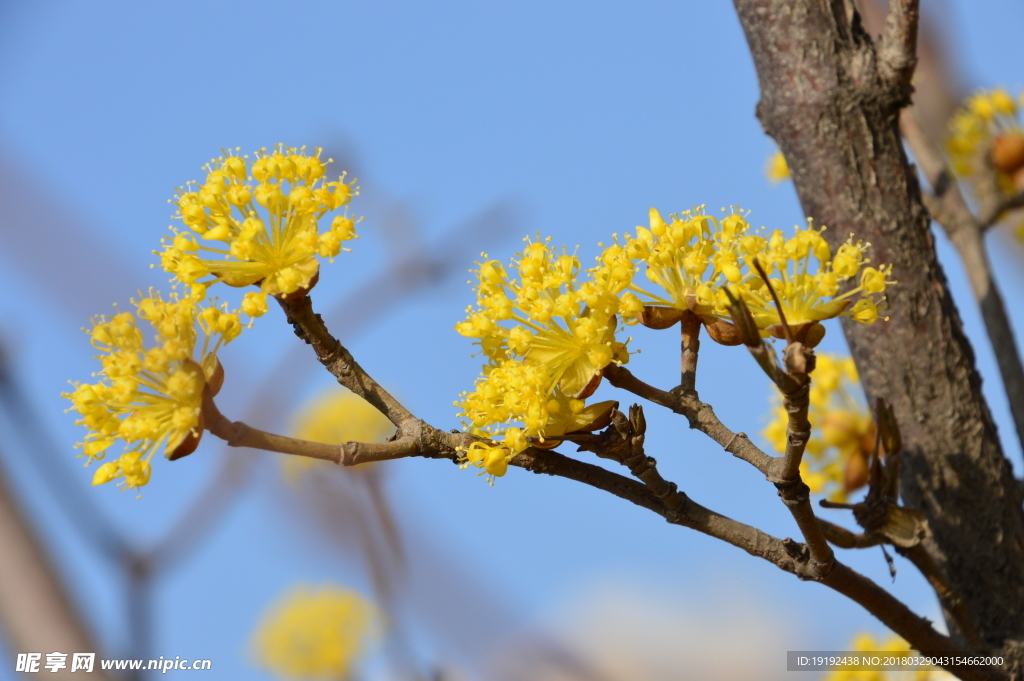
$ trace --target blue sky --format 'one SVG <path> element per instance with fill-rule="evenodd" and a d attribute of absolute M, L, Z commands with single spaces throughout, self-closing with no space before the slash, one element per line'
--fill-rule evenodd
<path fill-rule="evenodd" d="M 352 205 L 365 218 L 355 250 L 324 267 L 315 300 L 328 310 L 399 255 L 458 252 L 466 261 L 438 283 L 423 286 L 361 328 L 351 315 L 328 319 L 366 369 L 436 427 L 458 427 L 452 400 L 471 385 L 480 364 L 452 328 L 473 296 L 463 274 L 481 248 L 506 262 L 524 235 L 540 232 L 593 258 L 597 243 L 645 221 L 649 206 L 668 213 L 706 202 L 711 211 L 736 203 L 751 209 L 754 224 L 787 228 L 803 219 L 790 185 L 771 188 L 763 177 L 763 160 L 774 148 L 755 120 L 756 78 L 738 23 L 729 3 L 468 3 L 6 3 L 0 38 L 0 155 L 5 185 L 26 188 L 19 208 L 1 211 L 0 334 L 35 409 L 83 486 L 90 476 L 77 468 L 69 448 L 80 436 L 58 395 L 68 379 L 85 380 L 94 368 L 81 325 L 141 288 L 167 286 L 161 272 L 146 269 L 172 212 L 166 200 L 224 146 L 251 151 L 277 143 L 320 146 L 347 160 L 365 192 Z M 390 466 L 388 492 L 413 549 L 416 593 L 409 617 L 422 660 L 455 660 L 470 666 L 515 630 L 553 623 L 594 590 L 639 589 L 668 608 L 708 608 L 746 598 L 766 613 L 786 605 L 786 645 L 791 649 L 839 649 L 858 628 L 880 629 L 860 608 L 827 591 L 591 489 L 514 471 L 490 488 L 470 471 L 416 459 Z M 254 482 L 193 560 L 157 583 L 155 655 L 211 658 L 226 677 L 258 678 L 243 658 L 246 639 L 261 609 L 293 581 L 336 580 L 366 588 L 358 563 L 329 547 L 295 506 L 269 457 L 262 457 Z M 668 475 L 699 502 L 784 537 L 796 531 L 772 489 L 754 472 L 652 407 L 648 448 Z M 111 656 L 126 645 L 119 574 L 74 536 L 25 458 L 28 446 L 4 446 L 7 468 L 78 600 Z M 1021 85 L 1023 7 L 1016 3 L 925 2 L 924 11 L 943 15 L 967 85 Z M 159 460 L 142 500 L 106 489 L 87 490 L 127 536 L 145 546 L 170 526 L 212 473 L 223 451 L 208 440 L 195 455 L 173 465 Z M 743 352 L 705 344 L 698 383 L 702 395 L 732 427 L 754 433 L 762 428 L 769 387 Z M 251 394 L 295 339 L 274 310 L 221 356 L 229 372 L 221 409 L 237 417 L 260 398 Z M 986 387 L 1015 465 L 1021 462 L 991 356 L 958 266 L 942 246 L 960 310 L 975 338 Z M 652 379 L 674 375 L 676 339 L 635 331 L 635 371 Z M 300 351 L 291 385 L 271 388 L 298 401 L 331 383 Z M 1019 255 L 1003 247 L 993 255 L 1011 310 L 1021 309 Z M 919 612 L 938 616 L 927 589 L 905 564 L 892 588 Z M 472 613 L 472 645 L 463 633 L 437 631 L 438 594 L 448 594 L 450 611 Z M 890 586 L 885 563 L 876 551 L 849 557 L 852 565 Z M 289 414 L 277 411 L 255 426 L 283 429 Z M 830 329 L 825 349 L 843 348 L 838 326 Z M 508 218 L 478 218 L 497 204 Z"/>

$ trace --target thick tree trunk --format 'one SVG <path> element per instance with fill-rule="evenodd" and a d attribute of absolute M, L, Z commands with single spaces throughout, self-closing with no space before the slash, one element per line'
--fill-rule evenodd
<path fill-rule="evenodd" d="M 887 322 L 865 325 L 846 320 L 844 328 L 869 399 L 882 398 L 893 406 L 903 437 L 905 458 L 900 481 L 904 502 L 926 514 L 934 535 L 926 549 L 942 566 L 988 645 L 994 649 L 1024 641 L 1024 516 L 1021 492 L 1000 447 L 994 423 L 982 395 L 973 355 L 938 262 L 914 169 L 908 165 L 896 123 L 909 88 L 886 78 L 875 48 L 850 3 L 839 0 L 734 0 L 760 77 L 761 100 L 756 111 L 766 131 L 775 139 L 787 159 L 805 213 L 824 226 L 833 251 L 852 234 L 872 244 L 871 257 L 875 263 L 892 263 L 897 286 L 889 288 Z"/>

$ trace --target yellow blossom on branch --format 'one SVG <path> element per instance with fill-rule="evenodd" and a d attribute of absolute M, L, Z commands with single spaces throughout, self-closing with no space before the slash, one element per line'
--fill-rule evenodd
<path fill-rule="evenodd" d="M 258 664 L 283 679 L 290 681 L 314 680 L 343 681 L 352 678 L 359 658 L 366 652 L 367 646 L 380 636 L 381 618 L 374 605 L 352 590 L 333 585 L 325 585 L 320 587 L 300 586 L 291 590 L 265 614 L 252 640 L 252 649 Z"/>
<path fill-rule="evenodd" d="M 1017 101 L 1004 88 L 977 92 L 966 99 L 950 120 L 949 133 L 944 145 L 954 174 L 963 181 L 969 191 L 976 196 L 987 190 L 987 183 L 977 184 L 990 172 L 995 172 L 996 188 L 1003 198 L 1009 198 L 1024 190 L 1024 120 L 1021 115 L 1021 106 L 1024 102 L 1024 92 Z M 1018 218 L 1016 230 L 1018 238 L 1024 239 L 1024 225 Z"/>
<path fill-rule="evenodd" d="M 637 237 L 625 234 L 625 250 L 629 258 L 645 264 L 647 278 L 662 290 L 652 292 L 633 282 L 622 296 L 621 310 L 627 322 L 637 320 L 654 328 L 665 328 L 680 319 L 685 310 L 696 314 L 707 327 L 713 339 L 730 344 L 741 342 L 722 333 L 727 327 L 729 300 L 722 287 L 729 286 L 734 296 L 743 298 L 760 330 L 782 337 L 779 313 L 770 290 L 755 267 L 755 259 L 765 271 L 790 325 L 806 330 L 818 322 L 845 314 L 867 324 L 878 320 L 878 307 L 889 281 L 891 267 L 867 268 L 866 244 L 850 241 L 839 248 L 834 258 L 821 233 L 810 225 L 787 239 L 780 229 L 768 236 L 752 231 L 746 213 L 734 205 L 721 220 L 704 214 L 703 206 L 670 217 L 667 223 L 655 208 L 650 210 L 650 229 L 637 227 Z M 840 292 L 843 283 L 859 275 L 859 285 Z"/>
<path fill-rule="evenodd" d="M 829 246 L 820 233 L 810 225 L 805 229 L 796 228 L 794 236 L 787 239 L 781 230 L 776 230 L 768 237 L 753 235 L 745 237 L 740 247 L 748 276 L 732 286 L 733 295 L 742 296 L 759 328 L 768 330 L 778 337 L 782 337 L 781 320 L 772 290 L 779 299 L 787 323 L 792 327 L 803 327 L 842 315 L 851 316 L 860 323 L 873 324 L 879 317 L 879 307 L 888 285 L 895 283 L 891 278 L 891 265 L 878 268 L 867 266 L 866 250 L 871 245 L 853 241 L 852 235 L 833 255 Z M 770 289 L 755 270 L 754 259 L 761 265 L 769 279 Z M 847 285 L 842 293 L 843 284 L 852 279 L 859 285 Z M 728 303 L 723 293 L 721 303 Z"/>
<path fill-rule="evenodd" d="M 946 141 L 946 149 L 951 161 L 953 170 L 957 176 L 967 179 L 989 167 L 994 167 L 999 175 L 1001 186 L 1008 191 L 1019 190 L 1024 183 L 1024 127 L 1020 115 L 1020 106 L 1008 92 L 1000 87 L 989 91 L 980 91 L 967 98 L 964 103 L 955 113 L 950 122 L 950 134 Z"/>
<path fill-rule="evenodd" d="M 191 453 L 197 446 L 202 433 L 201 408 L 204 387 L 216 393 L 223 379 L 223 372 L 216 354 L 220 347 L 237 337 L 243 328 L 237 313 L 211 304 L 203 305 L 193 297 L 178 298 L 174 293 L 166 301 L 151 291 L 149 296 L 133 302 L 137 312 L 121 312 L 112 318 L 98 317 L 88 332 L 102 364 L 99 381 L 91 384 L 77 383 L 73 392 L 63 394 L 82 417 L 76 424 L 86 426 L 89 432 L 79 445 L 88 462 L 105 459 L 107 450 L 120 439 L 125 445 L 125 451 L 115 460 L 100 464 L 93 478 L 94 486 L 119 479 L 123 487 L 137 489 L 149 481 L 152 455 L 162 447 L 167 458 L 176 459 Z M 154 342 L 148 344 L 138 320 L 145 322 L 155 333 Z"/>
<path fill-rule="evenodd" d="M 458 404 L 472 433 L 500 442 L 493 445 L 475 444 L 467 454 L 468 462 L 485 469 L 491 476 L 503 475 L 511 457 L 530 446 L 528 438 L 562 435 L 589 425 L 578 421 L 594 413 L 581 404 L 596 388 L 603 369 L 612 362 L 623 363 L 629 361 L 625 345 L 615 339 L 619 301 L 618 294 L 628 285 L 635 269 L 621 248 L 607 250 L 596 266 L 583 274 L 577 256 L 550 248 L 549 241 L 526 241 L 526 246 L 511 264 L 512 276 L 497 260 L 484 260 L 477 271 L 477 304 L 467 309 L 467 320 L 455 326 L 460 334 L 477 340 L 488 362 L 473 392 L 464 394 Z M 569 412 L 585 416 L 568 419 Z"/>
<path fill-rule="evenodd" d="M 819 352 L 816 359 L 816 367 L 811 376 L 808 416 L 812 429 L 801 466 L 801 477 L 814 493 L 827 495 L 832 501 L 845 502 L 847 494 L 865 485 L 868 478 L 868 460 L 873 451 L 875 443 L 875 429 L 873 418 L 856 395 L 860 390 L 857 373 L 852 358 Z M 777 452 L 784 453 L 787 443 L 788 414 L 776 395 L 771 420 L 762 434 Z"/>
<path fill-rule="evenodd" d="M 336 216 L 322 232 L 319 223 L 326 214 L 348 204 L 358 190 L 341 175 L 336 182 L 325 179 L 326 163 L 319 158 L 320 148 L 309 156 L 303 148 L 277 146 L 271 151 L 260 149 L 251 165 L 248 158 L 228 155 L 213 160 L 204 169 L 208 172 L 204 184 L 190 183 L 175 196 L 177 214 L 187 229 L 172 229 L 174 237 L 165 239 L 160 255 L 163 268 L 185 284 L 221 282 L 237 287 L 259 284 L 261 293 L 248 293 L 242 307 L 249 316 L 257 316 L 266 311 L 265 295 L 284 295 L 313 286 L 319 267 L 317 256 L 332 258 L 345 249 L 342 244 L 357 237 L 355 227 L 358 220 L 344 214 Z"/>

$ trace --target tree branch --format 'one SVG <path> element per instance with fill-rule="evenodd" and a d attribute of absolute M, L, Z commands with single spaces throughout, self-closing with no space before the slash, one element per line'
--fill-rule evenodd
<path fill-rule="evenodd" d="M 988 336 L 992 345 L 1011 410 L 1019 442 L 1024 448 L 1024 370 L 1007 313 L 1001 296 L 992 275 L 983 240 L 983 222 L 974 216 L 941 153 L 924 135 L 912 109 L 902 111 L 900 118 L 901 130 L 936 195 L 923 193 L 922 198 L 929 213 L 942 227 L 960 255 L 973 292 L 980 307 Z M 989 210 L 991 215 L 999 214 L 999 208 Z"/>
<path fill-rule="evenodd" d="M 887 292 L 889 322 L 864 325 L 845 317 L 842 324 L 870 403 L 879 398 L 892 405 L 895 419 L 901 426 L 904 444 L 900 483 L 906 504 L 924 514 L 934 535 L 925 546 L 945 572 L 991 650 L 1024 636 L 1024 519 L 1020 496 L 983 396 L 972 353 L 939 265 L 915 174 L 910 170 L 897 129 L 898 112 L 906 100 L 878 73 L 875 47 L 847 3 L 815 0 L 734 0 L 757 70 L 761 94 L 757 115 L 788 161 L 804 213 L 829 228 L 823 235 L 834 251 L 852 235 L 872 244 L 871 260 L 893 265 L 892 277 L 900 283 Z M 897 631 L 916 646 L 929 644 Z"/>
<path fill-rule="evenodd" d="M 895 88 L 909 98 L 911 90 L 911 81 L 917 61 L 917 40 L 919 17 L 919 0 L 889 0 L 889 8 L 886 20 L 885 32 L 878 47 L 879 69 L 880 73 L 889 86 Z"/>
<path fill-rule="evenodd" d="M 637 474 L 647 478 L 645 485 L 595 465 L 576 460 L 553 451 L 531 448 L 512 457 L 511 465 L 535 472 L 567 478 L 607 492 L 661 515 L 669 521 L 720 539 L 803 579 L 819 581 L 856 601 L 908 640 L 921 642 L 928 651 L 963 652 L 954 642 L 935 631 L 926 620 L 918 617 L 892 596 L 867 579 L 837 562 L 829 573 L 823 574 L 814 566 L 807 546 L 789 539 L 780 540 L 752 527 L 718 514 L 694 502 L 660 477 L 652 465 L 644 465 L 642 454 L 637 456 L 636 448 L 642 440 L 628 443 Z M 415 418 L 399 405 L 391 411 L 409 415 L 402 421 L 418 424 L 417 436 L 412 438 L 406 455 L 448 459 L 457 463 L 462 461 L 461 453 L 474 437 L 456 432 L 443 432 Z M 300 337 L 315 339 L 327 352 L 317 349 L 318 359 L 336 376 L 338 342 L 327 331 L 306 297 L 306 313 L 291 318 Z M 606 373 L 625 385 L 658 398 L 673 410 L 689 409 L 697 400 L 692 391 L 680 400 L 680 391 L 666 393 L 641 382 L 619 366 Z M 719 438 L 729 432 L 729 440 L 741 439 L 723 427 L 706 404 L 699 411 Z M 237 436 L 237 425 L 213 415 L 211 426 Z M 963 677 L 968 680 L 989 678 L 983 673 L 970 668 Z M 630 422 L 632 431 L 642 430 L 642 415 Z M 344 362 L 350 367 L 357 366 L 349 355 Z M 407 436 L 400 425 L 401 440 Z M 343 373 L 346 378 L 355 371 Z M 360 384 L 366 386 L 367 376 Z"/>
<path fill-rule="evenodd" d="M 683 393 L 679 391 L 666 392 L 649 385 L 634 376 L 629 370 L 617 365 L 608 365 L 604 371 L 604 375 L 613 386 L 623 389 L 684 416 L 688 419 L 690 428 L 700 431 L 722 446 L 725 451 L 753 466 L 771 480 L 777 476 L 775 459 L 762 451 L 743 432 L 733 432 L 718 420 L 711 406 L 701 401 L 696 392 Z"/>
<path fill-rule="evenodd" d="M 337 380 L 342 385 L 372 404 L 397 427 L 413 417 L 404 407 L 362 369 L 349 352 L 337 339 L 330 334 L 319 315 L 313 312 L 311 301 L 308 294 L 294 299 L 277 299 L 284 311 L 297 336 L 313 347 L 319 360 Z"/>

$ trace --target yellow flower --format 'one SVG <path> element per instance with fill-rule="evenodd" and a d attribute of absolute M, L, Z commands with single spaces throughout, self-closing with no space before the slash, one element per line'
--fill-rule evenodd
<path fill-rule="evenodd" d="M 530 446 L 529 438 L 535 438 L 538 446 L 555 446 L 566 433 L 602 428 L 616 403 L 604 402 L 587 406 L 584 400 L 568 396 L 559 389 L 550 388 L 548 375 L 544 368 L 519 360 L 505 360 L 496 365 L 485 368 L 485 375 L 478 379 L 472 392 L 462 394 L 457 405 L 463 410 L 458 415 L 466 420 L 467 429 L 473 434 L 490 439 L 494 444 L 475 442 L 466 451 L 465 465 L 474 465 L 488 475 L 489 482 L 504 475 L 512 458 Z"/>
<path fill-rule="evenodd" d="M 342 681 L 352 678 L 357 662 L 371 642 L 380 636 L 380 615 L 374 606 L 355 591 L 334 585 L 325 585 L 320 587 L 300 586 L 293 588 L 265 614 L 252 640 L 252 648 L 258 664 L 279 677 L 291 681 L 309 680 Z"/>
<path fill-rule="evenodd" d="M 622 296 L 621 309 L 630 311 L 634 322 L 637 312 L 647 305 L 695 313 L 706 324 L 729 318 L 729 300 L 722 287 L 728 286 L 733 295 L 744 299 L 758 327 L 781 337 L 780 316 L 769 289 L 755 268 L 755 259 L 766 270 L 790 326 L 803 327 L 844 314 L 868 324 L 878 319 L 878 306 L 887 286 L 896 282 L 889 280 L 892 266 L 877 268 L 865 267 L 868 261 L 863 255 L 869 244 L 846 242 L 834 256 L 821 234 L 810 225 L 787 239 L 780 229 L 767 236 L 752 231 L 745 212 L 734 205 L 721 220 L 705 215 L 701 206 L 664 220 L 655 208 L 650 211 L 650 230 L 638 226 L 636 238 L 626 234 L 624 247 L 628 257 L 646 264 L 646 277 L 664 291 L 664 296 L 647 291 L 634 282 Z M 841 283 L 860 275 L 860 285 L 839 294 Z M 669 322 L 674 321 L 671 315 L 662 315 Z M 852 305 L 858 293 L 862 300 Z M 669 326 L 647 323 L 658 328 Z"/>
<path fill-rule="evenodd" d="M 208 172 L 204 184 L 190 183 L 178 192 L 173 202 L 187 230 L 171 229 L 175 236 L 164 240 L 161 262 L 164 269 L 186 284 L 221 282 L 237 287 L 259 284 L 264 298 L 247 297 L 246 314 L 257 316 L 266 310 L 265 295 L 284 295 L 313 286 L 319 267 L 317 255 L 333 259 L 344 249 L 341 244 L 357 237 L 355 227 L 357 221 L 346 214 L 336 216 L 323 232 L 318 224 L 326 214 L 348 204 L 358 190 L 342 176 L 336 181 L 326 181 L 326 163 L 319 158 L 321 148 L 307 156 L 305 149 L 278 145 L 271 151 L 260 149 L 250 167 L 248 158 L 229 155 L 215 159 L 203 168 Z"/>
<path fill-rule="evenodd" d="M 557 386 L 566 394 L 576 396 L 583 392 L 604 367 L 612 362 L 623 363 L 629 360 L 624 345 L 615 341 L 619 300 L 617 295 L 633 275 L 633 268 L 629 260 L 610 257 L 588 272 L 588 280 L 579 282 L 580 264 L 575 255 L 553 251 L 546 241 L 526 240 L 526 246 L 511 264 L 520 277 L 512 278 L 497 260 L 486 261 L 478 268 L 477 307 L 467 308 L 467 320 L 455 326 L 459 334 L 477 339 L 491 363 L 518 357 L 531 366 L 543 367 L 546 375 L 545 390 L 549 391 Z"/>
<path fill-rule="evenodd" d="M 855 366 L 851 358 L 819 352 L 810 387 L 808 418 L 812 426 L 812 433 L 801 466 L 801 476 L 813 493 L 826 494 L 834 501 L 845 501 L 847 494 L 863 486 L 867 480 L 867 461 L 874 448 L 875 429 L 872 417 L 854 395 L 860 390 Z M 785 452 L 787 441 L 788 415 L 777 396 L 774 396 L 770 421 L 761 434 L 779 454 Z"/>
<path fill-rule="evenodd" d="M 1018 103 L 1005 89 L 997 88 L 986 91 L 979 91 L 968 97 L 950 120 L 949 131 L 945 144 L 953 172 L 964 181 L 968 190 L 977 195 L 976 182 L 991 169 L 995 170 L 998 188 L 1005 198 L 1024 190 L 1024 123 Z M 1024 222 L 1019 228 L 1024 235 Z"/>
<path fill-rule="evenodd" d="M 768 159 L 765 169 L 765 173 L 769 180 L 773 184 L 777 184 L 789 179 L 791 175 L 787 162 L 781 151 L 777 150 Z"/>
<path fill-rule="evenodd" d="M 345 389 L 334 388 L 320 394 L 304 406 L 294 415 L 291 433 L 294 438 L 327 444 L 340 444 L 350 441 L 370 443 L 381 442 L 395 429 L 389 420 L 365 400 Z M 319 461 L 308 457 L 286 456 L 280 458 L 282 469 L 288 482 L 294 482 Z"/>
<path fill-rule="evenodd" d="M 914 671 L 861 670 L 831 669 L 824 678 L 825 681 L 954 681 L 955 677 L 940 669 L 927 667 Z M 860 632 L 851 641 L 850 652 L 859 653 L 877 654 L 882 657 L 898 653 L 911 653 L 912 649 L 906 641 L 898 636 L 892 635 L 885 639 L 877 638 L 866 632 Z"/>
<path fill-rule="evenodd" d="M 819 231 L 810 225 L 805 229 L 796 228 L 794 236 L 787 239 L 781 230 L 775 230 L 770 237 L 754 236 L 747 237 L 741 247 L 748 277 L 730 287 L 734 295 L 743 298 L 759 328 L 768 330 L 782 338 L 781 319 L 771 291 L 756 272 L 754 260 L 761 264 L 780 303 L 787 322 L 792 327 L 801 327 L 846 314 L 863 323 L 872 324 L 879 318 L 878 310 L 887 286 L 896 283 L 890 279 L 892 266 L 868 267 L 865 252 L 870 244 L 854 243 L 852 237 L 833 254 Z M 848 287 L 844 293 L 839 293 L 841 284 L 860 274 L 860 285 Z M 721 292 L 720 301 L 724 306 L 729 299 Z"/>
<path fill-rule="evenodd" d="M 615 340 L 620 295 L 636 270 L 620 245 L 605 250 L 595 267 L 581 275 L 579 259 L 562 248 L 560 253 L 549 247 L 550 240 L 527 241 L 524 250 L 513 259 L 510 269 L 519 277 L 511 276 L 499 261 L 485 259 L 477 270 L 477 305 L 467 308 L 467 320 L 456 325 L 458 333 L 476 339 L 488 361 L 472 393 L 463 393 L 458 405 L 471 433 L 491 439 L 493 444 L 476 443 L 467 450 L 465 463 L 484 469 L 493 483 L 493 477 L 504 475 L 511 458 L 531 445 L 528 438 L 561 435 L 591 425 L 583 420 L 597 413 L 583 402 L 596 389 L 603 369 L 611 363 L 627 363 L 626 345 Z M 568 411 L 557 412 L 562 402 L 582 405 L 571 419 Z"/>
<path fill-rule="evenodd" d="M 704 214 L 704 205 L 678 214 L 671 214 L 667 223 L 656 208 L 649 210 L 649 229 L 638 226 L 636 236 L 625 234 L 623 248 L 627 257 L 644 265 L 647 279 L 660 288 L 664 295 L 646 290 L 634 281 L 628 286 L 623 305 L 632 311 L 643 305 L 654 305 L 695 312 L 699 315 L 726 318 L 728 314 L 717 301 L 716 290 L 721 281 L 741 281 L 738 244 L 750 228 L 745 213 L 736 206 L 722 221 Z M 626 320 L 633 323 L 635 316 Z"/>
<path fill-rule="evenodd" d="M 75 383 L 73 392 L 63 394 L 82 417 L 75 425 L 85 425 L 89 431 L 83 442 L 77 443 L 88 463 L 105 458 L 107 450 L 118 440 L 125 442 L 126 450 L 118 459 L 98 466 L 93 478 L 94 486 L 120 478 L 122 487 L 136 489 L 148 483 L 153 453 L 162 447 L 167 458 L 178 458 L 194 451 L 202 434 L 201 409 L 203 390 L 207 385 L 215 394 L 222 380 L 222 370 L 216 355 L 220 347 L 237 337 L 243 328 L 237 314 L 211 304 L 203 306 L 193 297 L 179 298 L 172 293 L 167 301 L 151 291 L 149 296 L 133 302 L 137 312 L 122 312 L 111 318 L 97 317 L 89 333 L 102 365 L 99 381 L 93 384 Z M 144 321 L 156 332 L 153 345 L 147 346 L 137 320 Z M 197 348 L 199 331 L 203 339 Z"/>

